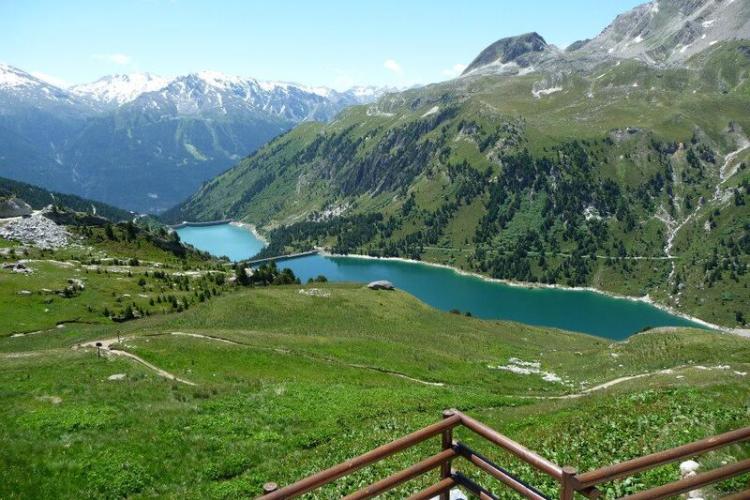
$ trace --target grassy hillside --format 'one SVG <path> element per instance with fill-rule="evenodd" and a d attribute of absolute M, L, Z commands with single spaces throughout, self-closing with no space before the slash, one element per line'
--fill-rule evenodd
<path fill-rule="evenodd" d="M 210 258 L 205 254 L 184 247 L 168 235 L 151 232 L 129 223 L 105 227 L 68 227 L 73 244 L 59 250 L 44 250 L 0 239 L 0 263 L 7 265 L 0 280 L 0 337 L 33 333 L 56 328 L 62 329 L 81 324 L 106 324 L 135 317 L 181 311 L 222 293 L 227 289 L 226 278 L 229 274 L 228 264 Z M 12 266 L 20 260 L 29 272 L 14 272 Z"/>
<path fill-rule="evenodd" d="M 355 455 L 438 419 L 442 409 L 457 406 L 555 461 L 587 469 L 750 424 L 746 410 L 750 395 L 746 381 L 750 349 L 745 339 L 695 330 L 650 332 L 621 343 L 509 323 L 482 321 L 437 311 L 400 292 L 374 292 L 355 285 L 316 285 L 318 295 L 300 294 L 300 286 L 251 289 L 225 294 L 176 315 L 157 316 L 116 325 L 74 325 L 29 336 L 0 338 L 0 437 L 0 466 L 8 473 L 0 488 L 2 497 L 142 497 L 231 498 L 256 495 L 265 480 L 286 483 Z M 361 472 L 320 493 L 320 498 L 331 498 L 413 462 L 440 446 L 436 440 Z M 81 342 L 115 338 L 116 331 L 124 338 L 115 348 L 134 354 L 182 379 L 183 383 L 158 376 L 153 370 L 122 356 L 97 357 L 95 348 L 74 348 Z M 608 487 L 608 495 L 622 494 L 679 476 L 675 464 Z M 541 362 L 541 368 L 561 378 L 559 382 L 544 381 L 540 375 L 519 375 L 496 368 L 511 363 L 511 358 Z M 554 485 L 482 443 L 474 442 L 484 452 L 554 495 Z M 705 467 L 747 456 L 748 448 L 736 447 L 702 458 Z M 628 375 L 644 375 L 601 391 L 594 386 Z M 741 482 L 722 483 L 723 492 L 738 488 Z M 556 397 L 593 390 L 576 399 Z M 468 433 L 460 430 L 460 439 L 474 441 Z"/>
<path fill-rule="evenodd" d="M 0 489 L 1 498 L 112 498 L 129 497 L 232 498 L 257 495 L 264 481 L 290 482 L 437 420 L 443 408 L 456 407 L 484 421 L 557 462 L 589 469 L 749 424 L 747 374 L 750 370 L 750 344 L 743 338 L 697 330 L 670 329 L 639 334 L 621 342 L 506 322 L 478 320 L 435 310 L 402 292 L 376 292 L 355 284 L 315 284 L 248 288 L 232 284 L 233 271 L 228 263 L 185 248 L 168 236 L 127 223 L 103 227 L 71 226 L 74 244 L 58 250 L 41 250 L 2 240 L 0 264 L 15 264 L 21 258 L 31 274 L 0 266 L 0 467 L 6 473 Z M 418 460 L 439 445 L 432 441 L 321 491 L 318 498 L 331 498 Z M 678 477 L 675 465 L 607 486 L 608 495 L 622 494 Z M 554 495 L 555 485 L 462 431 L 458 436 Z M 748 447 L 734 447 L 702 458 L 705 468 L 748 456 Z M 521 363 L 539 363 L 538 373 L 518 374 L 508 370 Z M 739 489 L 742 479 L 720 484 L 721 492 Z M 498 491 L 503 489 L 474 473 L 474 477 Z"/>
<path fill-rule="evenodd" d="M 748 215 L 750 102 L 750 42 L 723 43 L 691 59 L 687 68 L 657 69 L 632 61 L 604 63 L 590 72 L 466 78 L 387 96 L 374 105 L 349 109 L 330 125 L 306 124 L 281 137 L 208 184 L 166 218 L 177 220 L 242 219 L 265 227 L 272 239 L 267 255 L 320 245 L 338 252 L 427 259 L 511 280 L 593 286 L 626 295 L 648 295 L 674 308 L 726 326 L 742 327 L 746 322 L 750 233 Z"/>

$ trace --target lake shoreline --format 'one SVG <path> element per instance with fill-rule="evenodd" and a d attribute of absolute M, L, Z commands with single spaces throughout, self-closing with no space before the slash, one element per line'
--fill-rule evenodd
<path fill-rule="evenodd" d="M 184 221 L 178 224 L 170 225 L 169 227 L 174 230 L 189 227 L 206 227 L 222 225 L 230 225 L 244 229 L 248 231 L 266 246 L 270 243 L 258 230 L 254 224 L 245 223 L 243 222 L 226 219 L 224 220 L 208 221 L 204 222 L 196 221 Z"/>
<path fill-rule="evenodd" d="M 219 225 L 231 224 L 233 222 L 230 220 L 218 220 L 214 221 L 198 222 L 188 221 L 184 221 L 180 223 L 167 226 L 173 230 L 181 229 L 187 227 L 207 227 Z"/>
<path fill-rule="evenodd" d="M 475 278 L 486 282 L 506 285 L 512 287 L 530 289 L 545 289 L 567 291 L 590 292 L 613 299 L 626 300 L 633 302 L 647 304 L 668 314 L 693 323 L 697 326 L 729 334 L 750 338 L 750 330 L 746 329 L 733 328 L 711 323 L 702 319 L 674 309 L 664 304 L 654 301 L 649 295 L 638 297 L 623 295 L 593 287 L 573 287 L 557 284 L 536 283 L 494 278 L 478 273 L 464 270 L 451 265 L 399 257 L 379 257 L 360 254 L 338 254 L 332 253 L 323 248 L 318 247 L 314 249 L 321 257 L 334 257 L 401 262 L 411 264 L 416 264 L 449 270 L 458 275 Z M 193 226 L 198 227 L 227 224 L 246 230 L 266 247 L 269 243 L 268 239 L 261 234 L 256 225 L 240 221 L 227 220 L 223 221 L 201 222 L 182 222 L 179 227 Z"/>
<path fill-rule="evenodd" d="M 260 233 L 255 225 L 238 221 L 230 221 L 229 224 L 249 231 L 253 236 L 264 244 L 264 246 L 269 246 L 269 241 Z"/>
<path fill-rule="evenodd" d="M 399 257 L 380 257 L 358 254 L 337 254 L 331 253 L 321 248 L 317 248 L 321 256 L 328 257 L 343 257 L 372 260 L 387 260 L 414 264 L 418 264 L 450 270 L 459 275 L 477 278 L 487 282 L 503 284 L 514 287 L 530 289 L 553 289 L 567 291 L 589 292 L 596 293 L 611 298 L 648 304 L 669 314 L 697 324 L 712 330 L 720 331 L 724 333 L 750 338 L 750 330 L 733 328 L 715 324 L 673 309 L 666 305 L 654 301 L 649 295 L 638 297 L 623 295 L 591 287 L 573 287 L 556 284 L 536 283 L 494 278 L 474 272 L 467 271 L 450 265 Z"/>

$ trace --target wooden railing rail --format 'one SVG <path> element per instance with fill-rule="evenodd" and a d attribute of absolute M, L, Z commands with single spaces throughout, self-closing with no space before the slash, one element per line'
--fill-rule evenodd
<path fill-rule="evenodd" d="M 462 425 L 468 428 L 487 440 L 496 445 L 515 455 L 522 460 L 528 463 L 540 471 L 545 473 L 559 481 L 563 478 L 562 468 L 531 451 L 522 445 L 516 442 L 468 416 L 460 412 L 456 412 L 461 418 Z"/>
<path fill-rule="evenodd" d="M 669 463 L 694 456 L 732 444 L 750 439 L 750 427 L 732 431 L 667 450 L 655 453 L 591 471 L 576 476 L 576 479 L 581 487 L 593 486 L 616 479 L 633 475 L 639 472 Z"/>
<path fill-rule="evenodd" d="M 372 498 L 431 471 L 439 469 L 439 480 L 434 484 L 410 496 L 410 500 L 425 500 L 437 497 L 441 500 L 447 500 L 451 489 L 460 487 L 483 499 L 497 499 L 493 493 L 451 467 L 455 460 L 462 459 L 499 481 L 523 497 L 534 500 L 546 500 L 550 498 L 541 491 L 462 443 L 453 439 L 453 429 L 463 426 L 560 483 L 559 499 L 572 500 L 577 493 L 591 499 L 599 497 L 600 493 L 596 486 L 682 459 L 694 456 L 726 446 L 750 440 L 750 427 L 736 430 L 681 446 L 580 474 L 572 467 L 561 467 L 474 419 L 456 410 L 446 410 L 441 421 L 349 460 L 279 489 L 274 482 L 264 485 L 264 495 L 258 500 L 290 499 L 302 495 L 436 436 L 441 435 L 441 451 L 419 462 L 344 497 L 345 500 L 360 500 Z M 651 500 L 667 498 L 733 477 L 750 471 L 750 458 L 625 497 L 629 500 Z M 750 498 L 750 490 L 725 498 L 731 500 Z"/>
<path fill-rule="evenodd" d="M 460 423 L 460 418 L 457 414 L 445 419 L 371 451 L 306 478 L 293 484 L 270 492 L 263 496 L 263 500 L 286 499 L 295 497 L 315 489 L 339 478 L 350 474 L 366 466 L 370 465 L 407 448 L 411 447 L 454 427 Z"/>

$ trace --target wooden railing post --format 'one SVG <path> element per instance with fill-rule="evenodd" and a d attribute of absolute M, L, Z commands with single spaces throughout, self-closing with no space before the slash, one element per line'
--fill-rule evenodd
<path fill-rule="evenodd" d="M 263 485 L 263 495 L 275 492 L 278 488 L 278 485 L 274 482 L 268 482 Z"/>
<path fill-rule="evenodd" d="M 562 473 L 560 495 L 560 500 L 573 500 L 575 493 L 575 477 L 577 473 L 577 469 L 573 467 L 569 466 L 562 467 Z"/>
<path fill-rule="evenodd" d="M 452 428 L 448 428 L 442 432 L 442 450 L 451 449 L 453 446 L 453 435 Z M 443 480 L 451 477 L 451 460 L 442 464 L 440 470 L 440 479 Z M 443 411 L 443 420 L 454 416 L 455 412 L 451 409 Z M 443 492 L 439 495 L 439 500 L 450 500 L 450 490 Z"/>

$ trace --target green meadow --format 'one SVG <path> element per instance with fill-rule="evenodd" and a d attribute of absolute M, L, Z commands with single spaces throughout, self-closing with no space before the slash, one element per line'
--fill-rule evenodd
<path fill-rule="evenodd" d="M 435 310 L 402 292 L 371 291 L 358 284 L 316 284 L 245 288 L 226 285 L 204 302 L 193 297 L 207 282 L 200 272 L 220 261 L 185 268 L 196 271 L 176 294 L 187 297 L 188 309 L 158 311 L 120 324 L 84 308 L 100 308 L 114 295 L 144 290 L 136 281 L 157 264 L 132 266 L 128 273 L 85 273 L 85 258 L 68 249 L 67 260 L 51 252 L 29 264 L 35 272 L 29 277 L 0 273 L 3 318 L 0 351 L 0 466 L 5 474 L 0 489 L 1 498 L 231 498 L 256 496 L 267 480 L 285 484 L 356 455 L 439 419 L 443 408 L 459 408 L 558 463 L 589 469 L 750 424 L 749 405 L 750 344 L 743 338 L 700 330 L 659 330 L 638 334 L 623 342 L 505 322 L 479 320 Z M 435 439 L 318 491 L 316 498 L 328 498 L 357 488 L 433 453 L 440 444 Z M 554 496 L 556 485 L 461 429 L 457 436 Z M 62 286 L 69 275 L 79 276 L 88 285 L 74 298 L 53 297 L 54 311 L 38 315 L 37 286 Z M 679 477 L 676 464 L 606 486 L 609 497 Z M 749 447 L 735 446 L 706 455 L 701 461 L 706 468 L 748 456 Z M 134 359 L 81 344 L 117 338 L 112 351 L 125 351 L 182 380 L 168 379 Z M 499 368 L 517 362 L 538 362 L 542 373 L 518 374 Z M 31 335 L 16 335 L 14 324 L 26 315 L 44 318 L 27 327 L 40 329 Z M 454 465 L 499 493 L 510 493 L 458 460 Z M 432 474 L 390 494 L 395 499 L 435 479 Z M 737 489 L 746 478 L 718 484 L 716 492 Z M 146 296 L 164 281 L 147 277 Z M 18 280 L 35 294 L 17 296 Z M 631 376 L 604 389 L 596 386 Z"/>

